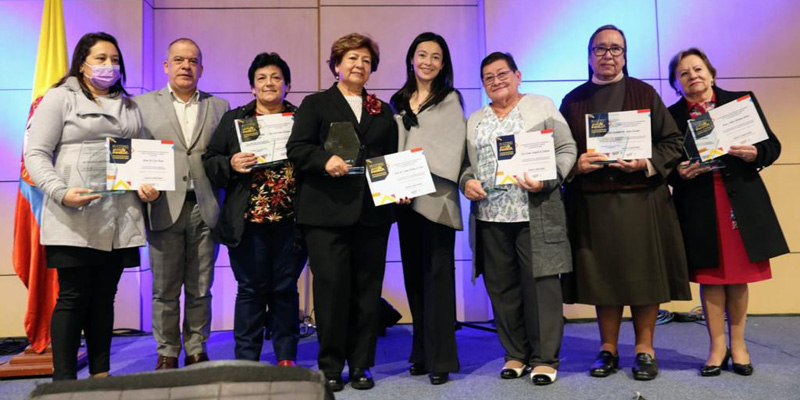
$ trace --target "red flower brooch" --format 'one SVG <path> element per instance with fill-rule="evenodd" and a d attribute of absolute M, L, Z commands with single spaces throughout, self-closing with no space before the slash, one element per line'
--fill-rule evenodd
<path fill-rule="evenodd" d="M 377 98 L 374 94 L 369 94 L 371 95 L 367 95 L 366 100 L 364 103 L 364 107 L 370 115 L 376 115 L 381 113 L 382 101 Z"/>

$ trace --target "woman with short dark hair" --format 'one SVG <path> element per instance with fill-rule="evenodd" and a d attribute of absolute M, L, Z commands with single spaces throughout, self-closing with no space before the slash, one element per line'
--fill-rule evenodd
<path fill-rule="evenodd" d="M 494 52 L 481 62 L 481 80 L 491 103 L 471 114 L 467 124 L 467 165 L 460 178 L 460 189 L 472 203 L 470 223 L 475 236 L 473 251 L 474 276 L 482 274 L 491 301 L 499 338 L 505 350 L 505 363 L 500 373 L 502 379 L 515 379 L 527 375 L 534 385 L 548 385 L 555 382 L 560 363 L 559 356 L 563 333 L 563 303 L 559 275 L 572 271 L 570 247 L 567 235 L 565 210 L 560 187 L 575 162 L 576 146 L 566 122 L 551 99 L 541 95 L 520 93 L 521 75 L 512 56 L 507 53 Z M 536 180 L 526 173 L 515 177 L 513 185 L 497 185 L 495 181 L 498 168 L 497 145 L 499 137 L 512 134 L 516 136 L 551 134 L 553 140 L 556 175 L 554 179 Z"/>
<path fill-rule="evenodd" d="M 710 340 L 709 355 L 700 370 L 701 376 L 718 376 L 722 369 L 728 370 L 728 359 L 732 360 L 734 372 L 743 375 L 752 375 L 753 369 L 745 339 L 745 330 L 748 299 L 748 284 L 772 278 L 769 259 L 790 252 L 759 171 L 775 162 L 781 153 L 781 144 L 770 128 L 753 92 L 729 92 L 716 86 L 716 70 L 702 49 L 690 48 L 675 55 L 669 64 L 669 83 L 683 98 L 668 108 L 680 130 L 686 132 L 689 118 L 696 118 L 715 108 L 749 96 L 755 107 L 769 138 L 753 145 L 733 145 L 726 155 L 718 157 L 725 167 L 714 171 L 695 160 L 684 159 L 670 178 L 675 203 L 683 234 L 691 280 L 700 284 L 701 299 Z M 726 342 L 725 330 L 726 313 L 729 327 L 730 348 Z M 687 135 L 687 146 L 694 147 L 693 136 Z"/>
<path fill-rule="evenodd" d="M 306 262 L 306 252 L 299 240 L 294 221 L 295 176 L 293 163 L 283 160 L 254 168 L 258 160 L 255 154 L 241 151 L 235 125 L 237 120 L 274 114 L 291 113 L 297 108 L 284 99 L 291 86 L 290 68 L 277 53 L 261 53 L 254 58 L 248 71 L 248 79 L 255 99 L 248 104 L 229 111 L 222 118 L 203 155 L 204 168 L 212 184 L 226 191 L 219 221 L 212 231 L 212 238 L 228 246 L 232 270 L 237 281 L 237 293 L 234 314 L 234 352 L 236 359 L 259 361 L 262 349 L 265 323 L 268 318 L 276 358 L 279 366 L 296 366 L 299 335 L 299 297 L 296 282 Z"/>
<path fill-rule="evenodd" d="M 141 201 L 149 202 L 158 198 L 158 191 L 146 183 L 138 189 L 138 196 L 132 192 L 111 196 L 91 193 L 105 190 L 105 173 L 98 182 L 87 182 L 85 159 L 93 146 L 99 145 L 99 151 L 103 151 L 105 138 L 144 138 L 140 113 L 124 89 L 125 69 L 121 52 L 115 38 L 104 32 L 85 34 L 75 47 L 69 72 L 44 95 L 29 123 L 24 162 L 32 180 L 45 194 L 41 218 L 40 243 L 45 246 L 47 268 L 57 268 L 59 291 L 51 325 L 53 354 L 54 380 L 77 379 L 77 355 L 83 330 L 85 334 L 90 374 L 94 377 L 107 376 L 110 368 L 110 349 L 114 316 L 114 300 L 123 268 L 140 266 L 139 247 L 145 245 L 145 230 Z"/>
<path fill-rule="evenodd" d="M 307 96 L 298 109 L 291 136 L 287 144 L 288 157 L 298 169 L 297 221 L 309 249 L 310 267 L 314 277 L 313 294 L 319 344 L 318 364 L 333 392 L 342 390 L 344 385 L 341 373 L 346 362 L 349 366 L 351 386 L 356 389 L 371 389 L 375 384 L 369 369 L 374 363 L 379 321 L 379 303 L 385 267 L 387 242 L 391 225 L 395 219 L 393 205 L 375 207 L 364 174 L 349 174 L 352 167 L 363 167 L 366 159 L 397 152 L 397 126 L 392 116 L 391 107 L 366 91 L 364 86 L 378 66 L 379 53 L 377 44 L 369 37 L 353 33 L 336 40 L 332 46 L 329 66 L 337 81 L 326 91 Z M 324 147 L 332 126 L 358 136 L 360 145 L 356 159 L 347 160 Z"/>

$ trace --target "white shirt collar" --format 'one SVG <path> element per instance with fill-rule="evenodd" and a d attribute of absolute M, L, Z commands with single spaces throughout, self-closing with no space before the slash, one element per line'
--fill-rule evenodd
<path fill-rule="evenodd" d="M 606 85 L 617 82 L 623 79 L 624 77 L 624 72 L 620 71 L 620 73 L 614 78 L 610 81 L 605 81 L 598 79 L 593 73 L 591 81 L 596 84 L 599 85 Z"/>
<path fill-rule="evenodd" d="M 167 83 L 167 87 L 174 100 L 182 103 L 185 104 L 195 103 L 199 101 L 199 90 L 196 88 L 194 93 L 190 98 L 188 102 L 183 102 L 179 97 L 175 95 L 174 91 L 169 83 Z"/>

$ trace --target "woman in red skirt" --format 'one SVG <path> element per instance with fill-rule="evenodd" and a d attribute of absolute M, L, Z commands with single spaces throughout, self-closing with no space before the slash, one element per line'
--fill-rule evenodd
<path fill-rule="evenodd" d="M 719 169 L 701 165 L 698 161 L 684 160 L 672 175 L 670 182 L 681 225 L 692 281 L 700 283 L 703 308 L 710 338 L 710 351 L 705 364 L 700 369 L 701 376 L 718 376 L 723 368 L 727 370 L 729 357 L 733 363 L 733 371 L 741 375 L 752 375 L 753 368 L 744 338 L 748 296 L 748 283 L 771 279 L 769 259 L 789 251 L 765 186 L 759 175 L 760 170 L 772 164 L 780 156 L 781 145 L 769 126 L 754 95 L 750 92 L 728 92 L 714 85 L 716 71 L 704 53 L 695 47 L 679 52 L 669 64 L 670 84 L 683 98 L 669 108 L 679 128 L 686 132 L 687 120 L 701 116 L 710 110 L 730 102 L 743 101 L 753 102 L 769 138 L 753 145 L 732 145 L 727 154 L 717 158 L 724 166 Z M 727 309 L 729 326 L 730 348 L 725 341 L 725 315 Z M 686 138 L 686 149 L 697 149 L 690 133 Z"/>

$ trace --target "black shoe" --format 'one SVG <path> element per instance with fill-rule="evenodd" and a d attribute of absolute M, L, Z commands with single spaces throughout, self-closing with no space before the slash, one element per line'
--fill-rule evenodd
<path fill-rule="evenodd" d="M 433 385 L 440 385 L 448 382 L 449 378 L 449 373 L 445 372 L 440 372 L 442 373 L 430 373 L 429 376 L 430 383 Z"/>
<path fill-rule="evenodd" d="M 368 368 L 352 368 L 350 371 L 350 377 L 349 375 L 350 383 L 351 387 L 358 390 L 367 390 L 373 388 L 375 385 L 371 372 Z"/>
<path fill-rule="evenodd" d="M 342 378 L 341 374 L 326 374 L 326 383 L 329 388 L 334 392 L 338 392 L 344 390 L 344 382 Z"/>
<path fill-rule="evenodd" d="M 732 362 L 733 369 L 732 367 L 734 373 L 744 376 L 749 376 L 753 374 L 754 373 L 754 369 L 752 363 L 744 364 L 738 364 L 734 362 L 733 364 Z"/>
<path fill-rule="evenodd" d="M 524 366 L 518 368 L 504 367 L 501 371 L 500 375 L 502 379 L 516 379 L 520 377 L 529 373 L 531 369 L 531 367 L 527 365 L 522 365 Z"/>
<path fill-rule="evenodd" d="M 606 377 L 619 370 L 619 355 L 615 355 L 608 351 L 602 349 L 598 354 L 590 369 L 590 375 L 594 377 Z"/>
<path fill-rule="evenodd" d="M 730 356 L 730 350 L 727 350 L 726 354 L 722 361 L 719 365 L 703 365 L 700 369 L 700 376 L 707 377 L 718 376 L 721 374 L 721 370 L 728 370 L 728 364 Z"/>
<path fill-rule="evenodd" d="M 427 374 L 428 372 L 423 363 L 414 363 L 409 367 L 409 371 L 410 375 L 415 376 Z"/>
<path fill-rule="evenodd" d="M 632 368 L 634 379 L 647 381 L 653 379 L 657 376 L 658 372 L 657 360 L 653 357 L 646 353 L 638 353 L 636 356 L 634 365 Z"/>
<path fill-rule="evenodd" d="M 557 375 L 557 371 L 551 373 L 537 373 L 531 372 L 530 376 L 531 382 L 535 385 L 539 386 L 543 386 L 551 384 L 556 381 Z"/>

